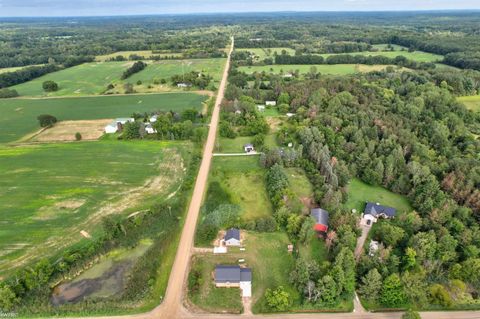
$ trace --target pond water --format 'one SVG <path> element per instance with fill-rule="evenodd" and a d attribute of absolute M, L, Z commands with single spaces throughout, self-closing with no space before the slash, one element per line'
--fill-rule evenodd
<path fill-rule="evenodd" d="M 130 271 L 138 259 L 146 252 L 153 242 L 149 240 L 143 240 L 134 249 L 118 249 L 113 251 L 101 258 L 100 262 L 96 264 L 71 281 L 63 282 L 54 288 L 51 300 L 53 305 L 57 306 L 67 303 L 75 303 L 85 299 L 108 298 L 112 297 L 123 291 Z"/>

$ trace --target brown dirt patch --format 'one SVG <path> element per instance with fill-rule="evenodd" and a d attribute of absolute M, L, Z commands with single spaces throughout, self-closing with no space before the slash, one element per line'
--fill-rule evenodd
<path fill-rule="evenodd" d="M 113 121 L 110 119 L 104 119 L 100 120 L 90 120 L 68 121 L 63 121 L 59 122 L 52 127 L 41 132 L 32 138 L 32 141 L 44 142 L 57 141 L 75 141 L 75 135 L 78 131 L 82 136 L 82 140 L 95 140 L 99 138 L 103 135 L 105 126 Z"/>
<path fill-rule="evenodd" d="M 266 119 L 267 123 L 271 129 L 271 130 L 273 133 L 277 132 L 282 123 L 282 121 L 280 118 L 276 117 L 267 117 Z"/>

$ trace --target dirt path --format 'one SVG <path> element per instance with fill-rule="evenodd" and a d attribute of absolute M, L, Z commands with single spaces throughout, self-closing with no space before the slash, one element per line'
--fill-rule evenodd
<path fill-rule="evenodd" d="M 355 251 L 355 257 L 357 261 L 358 261 L 362 254 L 364 245 L 369 233 L 371 229 L 371 226 L 363 225 L 360 226 L 362 232 L 361 236 L 357 239 L 357 243 Z"/>

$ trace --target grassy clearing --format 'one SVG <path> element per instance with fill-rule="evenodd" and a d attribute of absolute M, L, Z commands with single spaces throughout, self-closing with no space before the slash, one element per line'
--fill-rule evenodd
<path fill-rule="evenodd" d="M 0 118 L 0 143 L 11 142 L 19 139 L 25 135 L 37 131 L 39 128 L 37 116 L 41 114 L 50 114 L 56 116 L 59 121 L 68 120 L 85 120 L 104 119 L 129 116 L 135 112 L 168 111 L 166 110 L 182 111 L 186 109 L 194 108 L 200 110 L 202 107 L 202 102 L 206 100 L 205 96 L 192 93 L 171 93 L 167 94 L 137 95 L 117 96 L 71 98 L 33 99 L 6 99 L 0 100 L 0 113 L 3 115 Z"/>
<path fill-rule="evenodd" d="M 328 252 L 323 239 L 317 237 L 317 235 L 314 235 L 307 244 L 299 244 L 299 250 L 300 256 L 308 260 L 314 260 L 321 265 L 324 261 L 328 260 Z"/>
<path fill-rule="evenodd" d="M 240 136 L 233 139 L 220 137 L 217 140 L 217 147 L 215 148 L 215 152 L 222 153 L 244 153 L 244 145 L 248 143 L 252 143 L 252 141 L 253 137 L 249 136 Z"/>
<path fill-rule="evenodd" d="M 258 218 L 271 216 L 272 212 L 272 207 L 267 195 L 265 187 L 265 173 L 258 163 L 259 160 L 257 156 L 247 156 L 243 157 L 214 157 L 210 178 L 211 181 L 218 181 L 227 189 L 231 196 L 232 203 L 240 205 L 241 211 L 241 216 L 244 221 L 253 220 Z"/>
<path fill-rule="evenodd" d="M 466 108 L 475 112 L 479 112 L 480 110 L 480 95 L 475 95 L 477 96 L 466 96 L 460 97 L 459 96 L 458 101 L 464 104 Z"/>
<path fill-rule="evenodd" d="M 311 197 L 313 194 L 313 188 L 304 171 L 300 168 L 286 168 L 285 171 L 288 177 L 290 185 L 291 190 L 294 192 L 297 197 L 302 198 Z"/>
<path fill-rule="evenodd" d="M 247 51 L 252 53 L 256 56 L 256 60 L 263 60 L 266 58 L 273 58 L 275 53 L 280 54 L 281 54 L 284 49 L 288 54 L 293 55 L 295 54 L 295 50 L 290 48 L 243 48 L 241 49 L 235 49 L 235 51 L 239 51 L 239 52 L 243 51 Z"/>
<path fill-rule="evenodd" d="M 154 53 L 150 50 L 142 50 L 140 51 L 120 51 L 113 53 L 104 55 L 100 55 L 96 57 L 96 61 L 103 62 L 107 61 L 118 56 L 121 56 L 127 59 L 132 55 L 135 55 L 140 56 L 146 59 L 150 58 L 153 54 L 154 56 L 169 57 L 173 56 L 176 57 L 182 57 L 182 53 L 176 52 L 178 53 L 171 53 L 167 52 L 163 53 Z"/>
<path fill-rule="evenodd" d="M 413 209 L 408 201 L 406 197 L 392 192 L 380 186 L 371 186 L 356 178 L 351 180 L 348 186 L 348 199 L 344 206 L 348 210 L 356 209 L 359 212 L 363 212 L 366 202 L 379 202 L 380 204 L 390 206 L 396 208 L 399 213 L 412 211 Z"/>
<path fill-rule="evenodd" d="M 17 71 L 28 67 L 37 66 L 41 66 L 44 64 L 38 64 L 36 65 L 32 65 L 16 67 L 2 68 L 0 68 L 0 74 L 5 73 Z"/>
<path fill-rule="evenodd" d="M 98 234 L 101 216 L 112 214 L 128 214 L 149 207 L 153 202 L 164 198 L 177 189 L 183 178 L 185 173 L 183 168 L 189 158 L 190 143 L 164 143 L 153 141 L 119 142 L 104 141 L 55 144 L 42 144 L 33 146 L 7 147 L 0 147 L 0 190 L 0 213 L 2 220 L 0 227 L 0 275 L 39 256 L 48 256 L 70 245 L 83 239 L 79 231 L 86 230 L 93 238 Z"/>
<path fill-rule="evenodd" d="M 321 74 L 340 75 L 345 75 L 357 73 L 362 72 L 368 72 L 381 70 L 385 69 L 387 65 L 378 66 L 372 65 L 346 64 L 341 64 L 329 65 L 324 64 L 320 65 L 314 65 Z M 275 74 L 280 74 L 284 73 L 293 72 L 297 70 L 302 74 L 310 72 L 312 65 L 268 65 L 266 66 L 244 66 L 239 68 L 239 70 L 248 74 L 251 74 L 255 72 L 259 73 L 263 72 Z M 391 66 L 395 68 L 397 66 Z"/>

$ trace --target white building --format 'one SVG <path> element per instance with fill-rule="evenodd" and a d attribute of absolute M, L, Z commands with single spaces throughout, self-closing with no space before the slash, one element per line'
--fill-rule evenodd
<path fill-rule="evenodd" d="M 134 118 L 118 118 L 112 122 L 105 127 L 105 133 L 110 134 L 116 133 L 124 127 L 122 126 L 129 122 L 133 122 L 135 121 Z"/>
<path fill-rule="evenodd" d="M 154 115 L 150 117 L 149 122 L 151 123 L 155 123 L 158 119 L 158 115 Z"/>
<path fill-rule="evenodd" d="M 267 106 L 276 106 L 276 101 L 266 101 L 265 104 Z"/>
<path fill-rule="evenodd" d="M 257 107 L 258 111 L 263 112 L 264 112 L 265 108 L 265 105 L 257 105 Z"/>
<path fill-rule="evenodd" d="M 146 125 L 145 123 L 145 132 L 148 134 L 152 134 L 157 133 L 157 132 L 154 127 L 153 127 L 151 123 L 147 123 Z"/>

